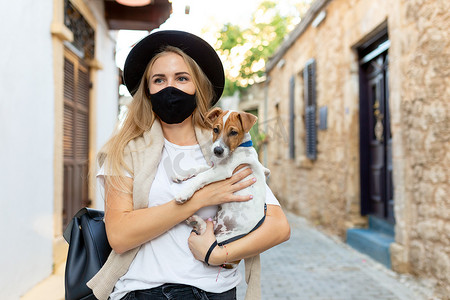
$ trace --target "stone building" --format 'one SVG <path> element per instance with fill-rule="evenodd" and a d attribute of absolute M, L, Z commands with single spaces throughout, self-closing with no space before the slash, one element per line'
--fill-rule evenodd
<path fill-rule="evenodd" d="M 316 0 L 298 26 L 290 34 L 266 67 L 265 97 L 259 108 L 259 129 L 266 133 L 268 140 L 262 150 L 262 159 L 272 171 L 270 186 L 285 207 L 298 213 L 329 232 L 340 236 L 354 247 L 369 254 L 395 271 L 412 273 L 435 281 L 440 295 L 447 300 L 450 293 L 450 135 L 449 126 L 450 89 L 450 2 L 443 0 Z"/>

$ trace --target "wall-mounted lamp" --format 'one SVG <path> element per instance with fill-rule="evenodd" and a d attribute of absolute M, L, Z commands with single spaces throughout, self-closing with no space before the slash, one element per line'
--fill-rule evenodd
<path fill-rule="evenodd" d="M 151 0 L 116 0 L 118 3 L 126 6 L 130 6 L 135 7 L 144 6 L 149 4 L 153 1 Z"/>
<path fill-rule="evenodd" d="M 322 10 L 315 18 L 312 22 L 312 27 L 317 28 L 323 21 L 326 17 L 326 11 Z"/>

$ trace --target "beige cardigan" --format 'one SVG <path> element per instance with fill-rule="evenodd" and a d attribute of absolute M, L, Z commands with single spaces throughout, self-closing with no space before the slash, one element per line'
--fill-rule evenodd
<path fill-rule="evenodd" d="M 148 195 L 157 170 L 164 144 L 164 138 L 160 122 L 156 119 L 150 130 L 144 133 L 143 136 L 130 141 L 125 150 L 125 161 L 134 173 L 133 193 L 133 206 L 135 210 L 148 207 Z M 107 300 L 119 278 L 125 274 L 135 257 L 141 246 L 139 246 L 122 254 L 118 254 L 112 251 L 103 267 L 99 271 L 86 285 L 93 290 L 95 296 L 100 300 Z M 260 285 L 260 266 L 259 255 L 245 260 L 246 280 L 248 284 L 246 296 L 245 300 L 255 300 L 261 298 Z M 196 137 L 202 152 L 209 165 L 211 156 L 209 150 L 212 142 L 211 131 L 195 127 L 195 131 Z"/>

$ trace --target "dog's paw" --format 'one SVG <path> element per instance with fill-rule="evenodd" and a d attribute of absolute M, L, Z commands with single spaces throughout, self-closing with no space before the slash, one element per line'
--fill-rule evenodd
<path fill-rule="evenodd" d="M 186 178 L 181 176 L 175 175 L 173 176 L 172 176 L 171 180 L 176 183 L 181 183 L 186 180 L 188 179 Z"/>
<path fill-rule="evenodd" d="M 177 204 L 182 204 L 189 200 L 192 196 L 194 194 L 195 190 L 192 190 L 188 188 L 189 189 L 187 189 L 180 193 L 175 197 L 175 200 Z"/>
<path fill-rule="evenodd" d="M 173 178 L 171 178 L 173 182 L 178 183 L 182 183 L 182 182 L 192 178 L 196 176 L 197 175 L 193 174 L 191 175 L 185 176 L 175 175 L 171 177 Z"/>
<path fill-rule="evenodd" d="M 175 197 L 175 202 L 178 204 L 184 204 L 189 198 L 186 197 L 182 195 L 179 195 Z"/>
<path fill-rule="evenodd" d="M 175 197 L 175 201 L 179 204 L 181 204 L 189 200 L 197 190 L 195 182 L 190 182 L 190 184 L 187 184 L 185 188 Z"/>
<path fill-rule="evenodd" d="M 177 195 L 176 194 L 175 201 L 178 204 L 182 204 L 189 200 L 191 197 L 192 195 L 193 194 L 185 191 L 182 191 L 182 192 Z"/>
<path fill-rule="evenodd" d="M 206 230 L 206 222 L 200 217 L 196 215 L 194 215 L 190 217 L 186 220 L 187 224 L 193 227 L 198 234 L 203 234 Z"/>

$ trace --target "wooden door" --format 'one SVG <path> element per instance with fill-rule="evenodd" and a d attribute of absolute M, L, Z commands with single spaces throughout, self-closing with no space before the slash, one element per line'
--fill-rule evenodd
<path fill-rule="evenodd" d="M 363 214 L 370 214 L 394 224 L 392 170 L 392 139 L 390 127 L 388 73 L 388 57 L 387 46 L 389 41 L 378 42 L 380 43 L 372 51 L 365 55 L 361 62 L 361 85 L 360 114 L 361 134 L 360 138 L 361 156 L 361 197 Z M 386 48 L 383 52 L 383 47 Z"/>
<path fill-rule="evenodd" d="M 64 179 L 63 202 L 63 226 L 66 226 L 75 213 L 82 207 L 89 206 L 91 201 L 88 198 L 89 134 L 89 93 L 90 87 L 89 70 L 85 63 L 75 55 L 68 50 L 65 52 L 64 65 L 64 132 L 63 136 L 64 158 Z"/>

